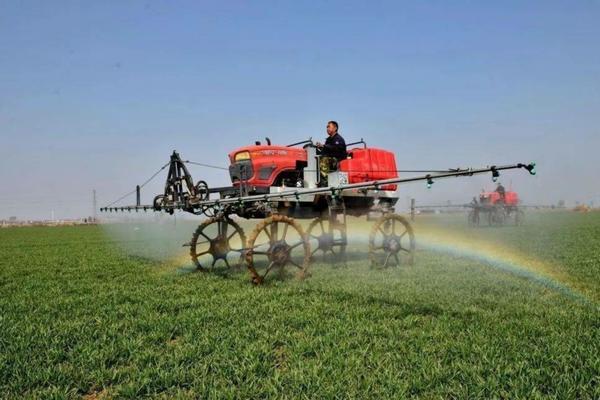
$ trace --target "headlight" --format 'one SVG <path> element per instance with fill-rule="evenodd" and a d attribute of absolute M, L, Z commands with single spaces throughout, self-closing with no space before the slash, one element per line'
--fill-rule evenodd
<path fill-rule="evenodd" d="M 237 161 L 246 160 L 250 159 L 250 154 L 248 151 L 244 151 L 236 154 L 234 160 Z"/>

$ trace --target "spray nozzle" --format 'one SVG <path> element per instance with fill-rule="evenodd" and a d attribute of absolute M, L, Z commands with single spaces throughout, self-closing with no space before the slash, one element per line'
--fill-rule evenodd
<path fill-rule="evenodd" d="M 518 165 L 519 167 L 527 169 L 530 174 L 532 175 L 536 175 L 536 173 L 535 169 L 536 163 L 535 162 L 531 162 L 531 163 L 526 165 L 519 163 Z"/>
<path fill-rule="evenodd" d="M 495 166 L 490 167 L 492 174 L 492 181 L 496 183 L 500 175 L 498 171 Z"/>

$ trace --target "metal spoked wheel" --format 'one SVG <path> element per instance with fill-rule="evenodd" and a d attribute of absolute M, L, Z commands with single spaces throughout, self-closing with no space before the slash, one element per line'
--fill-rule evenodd
<path fill-rule="evenodd" d="M 307 274 L 310 256 L 310 245 L 301 226 L 291 218 L 280 215 L 273 215 L 260 222 L 249 237 L 246 256 L 248 269 L 255 284 L 261 284 L 271 272 L 278 273 L 281 278 L 286 274 L 285 267 L 302 280 Z"/>
<path fill-rule="evenodd" d="M 493 226 L 494 225 L 499 226 L 503 225 L 506 219 L 506 215 L 504 207 L 500 206 L 494 206 L 490 211 L 488 214 L 488 222 L 489 226 Z"/>
<path fill-rule="evenodd" d="M 216 266 L 219 260 L 229 268 L 241 266 L 243 259 L 242 255 L 246 241 L 245 235 L 241 227 L 234 221 L 226 217 L 212 217 L 200 224 L 193 235 L 190 245 L 190 253 L 192 260 L 199 270 L 205 270 Z"/>
<path fill-rule="evenodd" d="M 516 209 L 514 212 L 514 221 L 516 226 L 520 226 L 523 225 L 525 217 L 525 215 L 524 211 L 520 209 Z"/>
<path fill-rule="evenodd" d="M 479 210 L 473 209 L 472 208 L 469 212 L 467 217 L 469 226 L 474 227 L 479 226 L 480 218 L 479 214 Z"/>
<path fill-rule="evenodd" d="M 400 215 L 394 214 L 389 214 L 383 216 L 375 222 L 370 234 L 369 243 L 369 255 L 372 267 L 388 267 L 392 261 L 397 266 L 405 263 L 412 266 L 414 262 L 415 239 L 412 227 L 408 221 Z"/>
<path fill-rule="evenodd" d="M 344 259 L 347 243 L 347 237 L 346 228 L 344 224 L 338 221 L 333 221 L 328 218 L 318 218 L 313 220 L 309 226 L 307 232 L 308 239 L 312 250 L 311 255 L 311 259 L 313 259 L 316 253 L 320 251 L 322 252 L 324 256 L 330 253 L 337 258 Z"/>

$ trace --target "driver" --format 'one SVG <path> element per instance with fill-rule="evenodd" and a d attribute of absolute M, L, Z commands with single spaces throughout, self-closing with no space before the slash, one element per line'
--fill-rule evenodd
<path fill-rule="evenodd" d="M 324 144 L 319 142 L 316 143 L 317 150 L 317 154 L 320 155 L 320 163 L 321 185 L 327 186 L 327 177 L 329 172 L 337 170 L 338 162 L 346 158 L 347 156 L 346 144 L 343 138 L 338 132 L 339 126 L 337 122 L 332 120 L 327 123 L 327 137 Z"/>
<path fill-rule="evenodd" d="M 500 196 L 501 201 L 504 202 L 505 202 L 505 190 L 504 186 L 500 183 L 498 183 L 496 190 L 496 191 Z"/>

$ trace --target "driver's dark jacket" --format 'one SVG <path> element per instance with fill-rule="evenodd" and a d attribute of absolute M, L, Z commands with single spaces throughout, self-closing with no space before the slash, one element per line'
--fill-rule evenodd
<path fill-rule="evenodd" d="M 334 134 L 336 135 L 328 136 L 319 154 L 323 156 L 336 158 L 338 161 L 347 158 L 346 144 L 342 136 L 338 133 Z"/>

